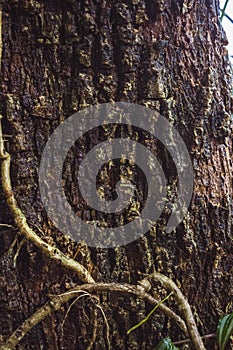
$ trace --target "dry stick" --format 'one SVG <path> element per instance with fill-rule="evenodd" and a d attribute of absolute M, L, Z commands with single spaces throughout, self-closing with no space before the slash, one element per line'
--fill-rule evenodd
<path fill-rule="evenodd" d="M 14 217 L 15 222 L 20 232 L 25 238 L 33 243 L 50 258 L 58 262 L 63 266 L 76 272 L 81 281 L 89 283 L 95 283 L 93 278 L 85 267 L 73 259 L 68 257 L 57 248 L 50 245 L 45 242 L 31 229 L 27 223 L 26 218 L 18 206 L 12 189 L 10 174 L 10 168 L 11 158 L 9 153 L 5 152 L 3 140 L 2 135 L 2 131 L 1 120 L 2 116 L 0 116 L 0 159 L 2 159 L 1 169 L 2 185 L 5 195 L 7 199 L 7 203 Z"/>
<path fill-rule="evenodd" d="M 47 316 L 53 312 L 58 310 L 61 308 L 62 304 L 67 302 L 71 299 L 77 297 L 77 294 L 84 291 L 91 293 L 92 292 L 116 292 L 126 294 L 131 294 L 136 296 L 147 301 L 153 305 L 157 305 L 159 301 L 152 297 L 150 294 L 146 293 L 144 288 L 140 286 L 136 286 L 127 284 L 109 283 L 96 283 L 94 284 L 84 284 L 79 287 L 74 288 L 60 295 L 52 296 L 51 300 L 49 301 L 24 322 L 15 330 L 7 341 L 4 345 L 0 346 L 0 350 L 13 350 L 21 340 L 27 333 Z M 184 321 L 177 315 L 165 305 L 161 304 L 159 308 L 164 314 L 171 318 L 175 320 L 181 329 L 187 334 L 188 334 Z"/>
<path fill-rule="evenodd" d="M 206 349 L 203 342 L 198 330 L 192 311 L 190 306 L 187 300 L 181 291 L 178 287 L 172 280 L 165 276 L 159 273 L 156 273 L 156 272 L 144 279 L 146 280 L 160 282 L 165 289 L 170 291 L 174 291 L 175 292 L 174 297 L 175 297 L 178 304 L 178 306 L 180 310 L 183 315 L 190 337 L 192 343 L 195 347 L 198 350 L 206 350 Z"/>

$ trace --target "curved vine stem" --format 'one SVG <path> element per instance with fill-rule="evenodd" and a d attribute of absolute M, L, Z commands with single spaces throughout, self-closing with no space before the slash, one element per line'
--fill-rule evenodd
<path fill-rule="evenodd" d="M 156 305 L 160 302 L 150 295 L 151 294 L 146 293 L 144 288 L 138 285 L 123 284 L 115 283 L 97 283 L 93 284 L 84 284 L 75 288 L 71 289 L 64 293 L 56 296 L 52 296 L 50 300 L 17 328 L 6 342 L 5 344 L 0 346 L 0 350 L 13 350 L 27 333 L 47 316 L 54 311 L 58 311 L 62 305 L 72 299 L 77 297 L 81 292 L 95 293 L 102 292 L 111 292 L 135 295 L 135 296 L 148 302 L 153 305 Z M 188 332 L 185 324 L 183 320 L 169 308 L 162 304 L 159 304 L 159 309 L 166 315 L 170 318 L 174 319 L 183 332 L 188 336 Z"/>
<path fill-rule="evenodd" d="M 4 150 L 4 144 L 2 132 L 2 127 L 1 120 L 2 116 L 0 116 L 0 148 L 1 170 L 2 187 L 6 197 L 8 205 L 14 217 L 15 223 L 20 232 L 25 238 L 33 243 L 43 252 L 49 257 L 59 263 L 63 266 L 71 270 L 75 271 L 82 282 L 89 283 L 95 283 L 95 282 L 91 275 L 85 267 L 73 259 L 68 257 L 57 248 L 50 245 L 41 239 L 29 226 L 27 222 L 26 218 L 18 206 L 14 195 L 11 182 L 10 173 L 11 158 L 9 153 Z"/>
<path fill-rule="evenodd" d="M 26 218 L 18 206 L 12 189 L 11 179 L 10 175 L 10 171 L 11 159 L 10 154 L 5 151 L 4 146 L 3 136 L 2 129 L 2 123 L 1 121 L 2 117 L 0 114 L 0 149 L 1 171 L 2 187 L 6 197 L 8 205 L 14 217 L 15 222 L 17 227 L 19 231 L 25 238 L 33 243 L 43 252 L 49 257 L 59 263 L 63 266 L 71 270 L 75 271 L 82 282 L 89 283 L 95 283 L 95 282 L 91 275 L 85 267 L 73 259 L 68 257 L 57 248 L 53 247 L 42 240 L 29 226 L 27 222 Z M 2 9 L 0 5 L 0 72 L 1 70 L 2 46 Z"/>
<path fill-rule="evenodd" d="M 193 314 L 190 306 L 187 300 L 181 291 L 175 283 L 169 278 L 159 273 L 155 272 L 146 278 L 145 280 L 149 280 L 151 282 L 156 281 L 154 282 L 160 283 L 166 290 L 174 292 L 174 296 L 177 302 L 180 311 L 184 318 L 189 334 L 192 343 L 195 347 L 198 350 L 206 350 L 202 339 L 199 333 Z"/>

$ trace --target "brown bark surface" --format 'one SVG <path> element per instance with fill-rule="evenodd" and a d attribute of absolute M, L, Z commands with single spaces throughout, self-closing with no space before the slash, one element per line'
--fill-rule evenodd
<path fill-rule="evenodd" d="M 2 14 L 3 45 L 1 75 L 2 84 L 0 98 L 5 147 L 12 157 L 11 178 L 16 199 L 29 224 L 43 240 L 58 247 L 68 256 L 80 262 L 89 270 L 96 281 L 107 282 L 135 283 L 155 270 L 173 279 L 191 304 L 201 335 L 215 332 L 219 317 L 232 311 L 233 290 L 232 197 L 232 120 L 231 75 L 225 46 L 227 41 L 218 19 L 218 0 L 185 1 L 153 0 L 110 1 L 68 0 L 63 1 L 1 0 Z M 42 153 L 49 136 L 62 121 L 77 111 L 96 104 L 114 101 L 127 101 L 150 107 L 163 115 L 179 130 L 191 155 L 194 171 L 194 192 L 188 215 L 172 234 L 165 234 L 166 212 L 152 231 L 136 241 L 115 249 L 87 248 L 84 243 L 73 242 L 56 229 L 47 217 L 41 201 L 38 184 L 38 169 Z M 0 338 L 5 341 L 21 323 L 48 301 L 49 295 L 61 293 L 81 282 L 76 275 L 44 256 L 39 249 L 19 235 L 17 229 L 0 226 Z M 151 305 L 122 294 L 102 293 L 100 301 L 109 322 L 111 349 L 152 349 L 163 337 L 170 336 L 174 341 L 185 338 L 175 323 L 160 313 L 155 313 L 150 320 L 129 335 L 125 333 L 151 311 Z M 71 303 L 64 304 L 61 310 L 53 313 L 29 332 L 20 343 L 19 349 L 71 350 L 88 348 L 93 334 L 93 300 L 83 297 L 65 315 Z M 107 136 L 102 128 L 88 135 L 80 151 L 78 142 L 73 153 L 69 152 L 64 169 L 67 196 L 76 210 L 87 209 L 78 195 L 75 182 L 75 156 L 81 161 L 87 151 Z M 165 150 L 159 148 L 155 140 L 149 140 L 150 148 L 159 153 L 165 172 L 173 179 L 173 165 Z M 106 326 L 98 310 L 98 334 L 92 349 L 106 349 Z M 0 195 L 0 222 L 16 227 L 2 191 Z M 208 350 L 215 349 L 214 340 L 208 340 L 205 345 Z M 106 180 L 110 188 L 115 187 L 112 177 Z M 139 174 L 137 182 L 143 186 L 144 178 Z M 145 145 L 146 135 L 142 133 L 139 138 Z M 176 310 L 176 306 L 170 301 L 169 305 Z M 90 218 L 96 217 L 91 211 Z"/>

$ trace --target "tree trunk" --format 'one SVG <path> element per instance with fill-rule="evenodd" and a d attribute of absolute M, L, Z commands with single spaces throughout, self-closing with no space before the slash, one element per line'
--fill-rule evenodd
<path fill-rule="evenodd" d="M 219 317 L 232 311 L 232 264 L 233 258 L 232 227 L 232 121 L 231 74 L 225 46 L 227 41 L 219 20 L 219 4 L 217 0 L 175 1 L 163 0 L 101 1 L 67 0 L 63 1 L 1 0 L 3 44 L 1 68 L 1 114 L 5 147 L 11 156 L 11 175 L 13 190 L 19 207 L 24 214 L 30 227 L 47 243 L 58 248 L 67 256 L 81 263 L 91 274 L 95 281 L 137 284 L 143 278 L 156 271 L 169 277 L 178 285 L 190 304 L 201 335 L 215 332 Z M 194 176 L 194 189 L 187 215 L 172 233 L 166 233 L 167 214 L 164 212 L 154 227 L 141 237 L 123 246 L 109 248 L 87 247 L 84 242 L 76 242 L 59 231 L 47 215 L 41 200 L 38 181 L 38 170 L 44 147 L 51 134 L 63 121 L 76 112 L 97 104 L 121 101 L 146 106 L 158 112 L 176 128 L 186 144 L 192 160 Z M 19 325 L 48 301 L 51 295 L 57 295 L 82 282 L 76 274 L 48 257 L 37 247 L 20 234 L 1 187 L 0 198 L 0 241 L 0 281 L 1 285 L 0 340 L 5 341 Z M 145 317 L 153 307 L 147 302 L 121 293 L 102 292 L 98 300 L 109 323 L 111 349 L 153 349 L 162 338 L 169 337 L 174 341 L 187 338 L 173 321 L 159 311 L 139 328 L 127 335 L 127 331 Z M 60 310 L 53 312 L 27 333 L 17 349 L 88 349 L 93 338 L 95 301 L 92 296 L 84 296 L 69 308 L 73 300 L 63 304 Z M 107 138 L 108 132 L 103 128 L 96 128 L 75 145 L 73 152 L 69 152 L 64 167 L 63 176 L 67 197 L 75 210 L 90 220 L 101 218 L 86 206 L 77 189 L 75 178 L 77 172 L 75 158 L 81 161 L 91 148 Z M 175 168 L 170 156 L 155 140 L 139 129 L 139 141 L 160 156 L 163 169 L 171 185 L 171 198 L 177 195 Z M 92 349 L 107 349 L 106 331 L 107 327 L 100 309 L 97 308 L 97 333 Z M 103 183 L 113 190 L 120 171 L 108 172 Z M 204 342 L 207 350 L 216 348 L 216 339 L 209 339 Z M 146 185 L 143 173 L 137 172 L 138 187 Z M 131 131 L 123 128 L 112 131 L 115 137 Z M 161 288 L 157 290 L 157 299 L 163 299 L 167 294 Z M 172 298 L 165 303 L 177 312 L 177 306 Z M 115 161 L 115 169 L 123 163 Z M 190 349 L 193 345 L 187 344 L 183 348 Z M 144 188 L 142 198 L 146 196 Z"/>

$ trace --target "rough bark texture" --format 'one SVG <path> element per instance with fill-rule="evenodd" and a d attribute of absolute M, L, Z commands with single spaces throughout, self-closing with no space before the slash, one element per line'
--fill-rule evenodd
<path fill-rule="evenodd" d="M 1 75 L 2 83 L 0 99 L 6 148 L 12 157 L 12 181 L 17 200 L 29 223 L 46 242 L 57 245 L 64 253 L 84 264 L 97 281 L 134 283 L 155 270 L 172 278 L 180 287 L 192 306 L 201 334 L 214 333 L 220 316 L 232 310 L 232 260 L 232 132 L 230 82 L 230 71 L 225 47 L 226 39 L 218 18 L 218 1 L 210 0 L 168 1 L 149 0 L 107 1 L 72 0 L 58 1 L 10 0 L 2 1 L 3 21 L 3 49 Z M 63 120 L 79 110 L 92 105 L 111 101 L 127 101 L 147 106 L 158 111 L 177 127 L 185 142 L 192 157 L 195 179 L 193 197 L 188 216 L 171 235 L 165 234 L 164 221 L 160 220 L 155 228 L 136 241 L 126 246 L 108 250 L 88 248 L 82 243 L 73 242 L 59 232 L 47 218 L 40 198 L 38 184 L 38 168 L 42 151 L 51 133 Z M 48 300 L 48 295 L 60 293 L 80 282 L 74 273 L 68 271 L 46 257 L 29 242 L 25 242 L 19 247 L 23 237 L 17 235 L 17 230 L 1 226 L 0 242 L 0 332 L 2 339 L 6 339 L 20 324 Z M 126 332 L 149 312 L 151 306 L 132 297 L 103 293 L 100 299 L 110 326 L 110 341 L 112 349 L 151 349 L 162 338 L 169 335 L 173 340 L 184 339 L 177 326 L 161 314 L 156 314 L 145 324 L 127 336 Z M 87 349 L 92 337 L 93 319 L 93 303 L 87 298 L 82 298 L 63 320 L 69 305 L 48 317 L 23 338 L 18 349 Z M 72 176 L 75 172 L 74 161 L 71 153 L 64 168 L 64 177 L 72 204 L 80 209 L 84 208 L 77 195 Z M 93 349 L 106 349 L 106 325 L 98 312 L 98 333 Z M 14 225 L 2 191 L 0 197 L 0 222 Z M 89 137 L 85 146 L 78 155 L 82 159 L 86 151 L 106 136 L 103 129 Z M 165 171 L 169 166 L 169 161 L 162 152 L 161 157 Z M 215 346 L 212 340 L 208 340 L 205 347 L 210 350 Z M 155 142 L 151 140 L 149 146 L 153 149 Z M 16 236 L 16 244 L 9 249 Z M 108 184 L 113 185 L 110 178 Z"/>

